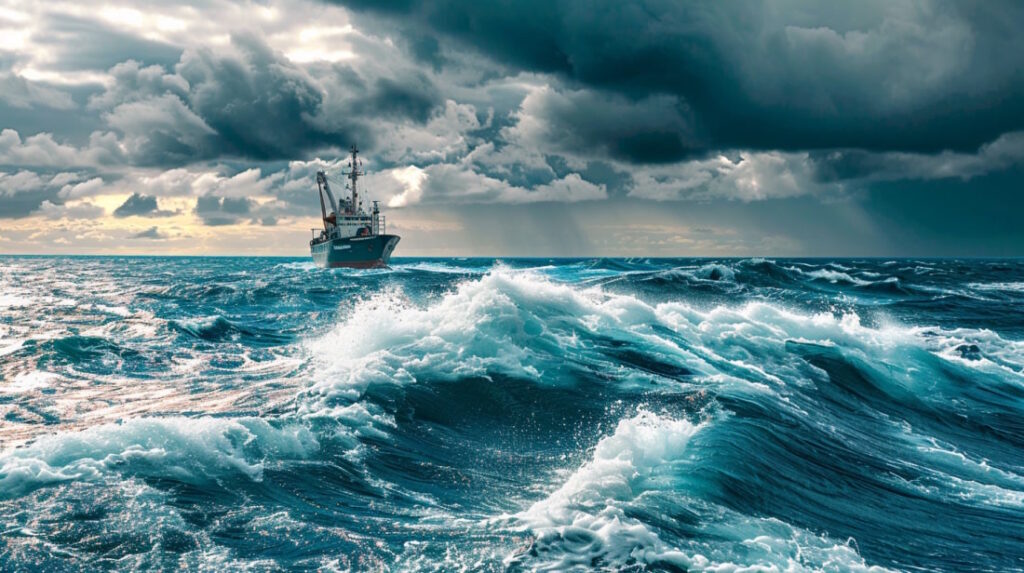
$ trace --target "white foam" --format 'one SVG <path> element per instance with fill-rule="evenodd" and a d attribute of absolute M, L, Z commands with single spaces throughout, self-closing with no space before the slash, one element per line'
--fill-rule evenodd
<path fill-rule="evenodd" d="M 975 282 L 967 285 L 968 287 L 976 290 L 985 291 L 1018 292 L 1024 292 L 1024 282 L 1002 282 L 980 283 Z"/>
<path fill-rule="evenodd" d="M 315 271 L 319 268 L 311 261 L 297 261 L 293 262 L 276 264 L 274 268 L 289 269 L 307 271 Z"/>
<path fill-rule="evenodd" d="M 833 284 L 844 282 L 859 286 L 866 286 L 872 284 L 871 282 L 854 277 L 846 273 L 830 269 L 819 269 L 811 271 L 804 271 L 795 267 L 788 267 L 788 270 L 794 271 L 814 279 L 818 279 L 825 280 Z"/>
<path fill-rule="evenodd" d="M 414 263 L 397 264 L 391 265 L 395 270 L 404 271 L 418 271 L 442 274 L 466 274 L 479 275 L 487 272 L 489 268 L 481 267 L 450 266 L 440 262 L 433 262 L 419 261 Z"/>
<path fill-rule="evenodd" d="M 54 373 L 43 371 L 31 371 L 17 374 L 11 384 L 0 384 L 0 393 L 12 394 L 27 393 L 44 388 L 49 387 L 53 381 L 60 379 L 60 376 Z"/>
<path fill-rule="evenodd" d="M 192 483 L 208 483 L 224 476 L 239 475 L 259 481 L 266 460 L 305 457 L 317 449 L 319 445 L 308 429 L 298 426 L 276 428 L 260 418 L 202 418 L 168 417 L 132 419 L 124 423 L 95 426 L 79 432 L 65 432 L 41 438 L 30 445 L 0 453 L 0 497 L 18 495 L 29 490 L 57 482 L 100 479 L 114 474 L 164 477 Z"/>
<path fill-rule="evenodd" d="M 97 311 L 124 318 L 128 317 L 132 315 L 132 311 L 125 306 L 121 305 L 113 306 L 102 304 L 95 304 L 93 306 Z"/>
<path fill-rule="evenodd" d="M 8 293 L 0 294 L 0 308 L 21 308 L 30 306 L 34 302 L 33 298 L 16 294 Z"/>

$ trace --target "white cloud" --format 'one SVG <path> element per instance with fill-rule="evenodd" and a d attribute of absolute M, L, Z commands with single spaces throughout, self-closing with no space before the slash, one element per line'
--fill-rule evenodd
<path fill-rule="evenodd" d="M 75 202 L 58 205 L 48 201 L 44 201 L 36 212 L 47 220 L 59 220 L 63 219 L 72 220 L 91 220 L 99 218 L 105 215 L 105 210 L 101 207 L 89 202 Z"/>
<path fill-rule="evenodd" d="M 608 198 L 604 185 L 597 185 L 582 179 L 580 175 L 575 173 L 571 173 L 562 178 L 529 190 L 519 187 L 512 187 L 502 195 L 502 200 L 506 202 L 518 203 L 539 202 L 574 202 L 600 200 Z"/>
<path fill-rule="evenodd" d="M 15 173 L 8 173 L 0 172 L 0 195 L 12 196 L 22 192 L 37 190 L 47 185 L 47 182 L 36 173 L 31 171 L 21 170 Z"/>
<path fill-rule="evenodd" d="M 419 203 L 422 197 L 422 187 L 427 175 L 423 170 L 415 166 L 410 166 L 405 168 L 391 170 L 390 174 L 402 187 L 402 191 L 391 197 L 387 203 L 389 207 L 399 208 Z"/>
<path fill-rule="evenodd" d="M 94 132 L 90 137 L 88 145 L 81 148 L 57 142 L 51 133 L 41 133 L 27 137 L 23 140 L 15 129 L 3 129 L 0 133 L 0 165 L 11 165 L 27 167 L 92 167 L 122 163 L 123 151 L 115 135 L 111 133 Z"/>
<path fill-rule="evenodd" d="M 62 187 L 59 194 L 62 199 L 75 199 L 85 197 L 98 195 L 103 191 L 105 183 L 101 177 L 96 177 L 83 182 L 75 184 L 69 184 Z"/>
<path fill-rule="evenodd" d="M 424 169 L 426 179 L 423 188 L 423 202 L 480 203 L 504 203 L 571 202 L 607 199 L 606 189 L 602 186 L 595 185 L 582 179 L 578 174 L 573 173 L 547 183 L 531 188 L 512 185 L 505 181 L 474 171 L 469 164 L 435 164 Z"/>
<path fill-rule="evenodd" d="M 443 107 L 436 112 L 424 126 L 410 121 L 391 124 L 384 123 L 381 137 L 383 144 L 378 151 L 379 159 L 388 162 L 431 162 L 444 161 L 461 156 L 469 150 L 469 133 L 482 127 L 475 107 L 469 104 L 461 104 L 448 98 Z"/>
<path fill-rule="evenodd" d="M 697 160 L 662 166 L 632 168 L 634 186 L 629 195 L 633 197 L 658 200 L 709 200 L 718 199 L 737 200 L 746 202 L 789 197 L 823 192 L 827 187 L 814 180 L 813 166 L 807 153 L 757 152 L 743 151 L 734 160 L 722 154 L 708 159 Z"/>

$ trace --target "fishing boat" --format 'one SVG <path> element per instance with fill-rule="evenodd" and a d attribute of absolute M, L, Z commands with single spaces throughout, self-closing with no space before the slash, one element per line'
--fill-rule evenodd
<path fill-rule="evenodd" d="M 378 201 L 372 201 L 372 212 L 366 213 L 362 207 L 357 186 L 359 178 L 366 174 L 361 169 L 361 162 L 358 157 L 358 148 L 353 145 L 350 150 L 349 170 L 342 174 L 350 181 L 346 186 L 350 196 L 337 199 L 331 189 L 327 174 L 324 170 L 317 171 L 316 178 L 320 199 L 323 227 L 311 229 L 313 236 L 310 242 L 311 255 L 316 265 L 323 268 L 375 268 L 386 267 L 401 237 L 386 233 L 386 220 L 380 213 Z"/>

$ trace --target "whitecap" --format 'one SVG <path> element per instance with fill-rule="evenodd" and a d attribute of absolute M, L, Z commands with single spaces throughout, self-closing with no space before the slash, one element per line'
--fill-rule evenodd
<path fill-rule="evenodd" d="M 17 374 L 14 379 L 10 384 L 0 384 L 0 393 L 13 394 L 27 393 L 51 386 L 54 381 L 60 379 L 60 376 L 54 373 L 43 371 L 31 371 Z"/>
<path fill-rule="evenodd" d="M 968 287 L 976 290 L 985 291 L 994 291 L 1018 293 L 1024 293 L 1024 282 L 996 282 L 984 283 L 974 282 L 972 283 L 968 283 Z"/>
<path fill-rule="evenodd" d="M 77 432 L 65 432 L 43 437 L 30 444 L 0 454 L 0 497 L 17 496 L 36 488 L 60 482 L 99 479 L 113 475 L 152 476 L 199 484 L 209 483 L 223 477 L 238 475 L 254 480 L 261 479 L 265 461 L 269 459 L 304 458 L 318 448 L 318 443 L 307 428 L 299 426 L 276 427 L 259 418 L 190 418 L 177 416 L 164 418 L 137 418 L 122 423 L 96 426 Z"/>

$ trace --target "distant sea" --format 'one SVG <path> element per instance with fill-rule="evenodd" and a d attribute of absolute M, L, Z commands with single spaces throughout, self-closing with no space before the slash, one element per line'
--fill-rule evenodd
<path fill-rule="evenodd" d="M 1024 261 L 907 259 L 395 259 L 390 270 L 319 270 L 304 258 L 1 257 L 0 270 L 0 571 L 156 570 L 265 571 L 814 571 L 819 570 L 1004 571 L 1024 569 Z"/>

